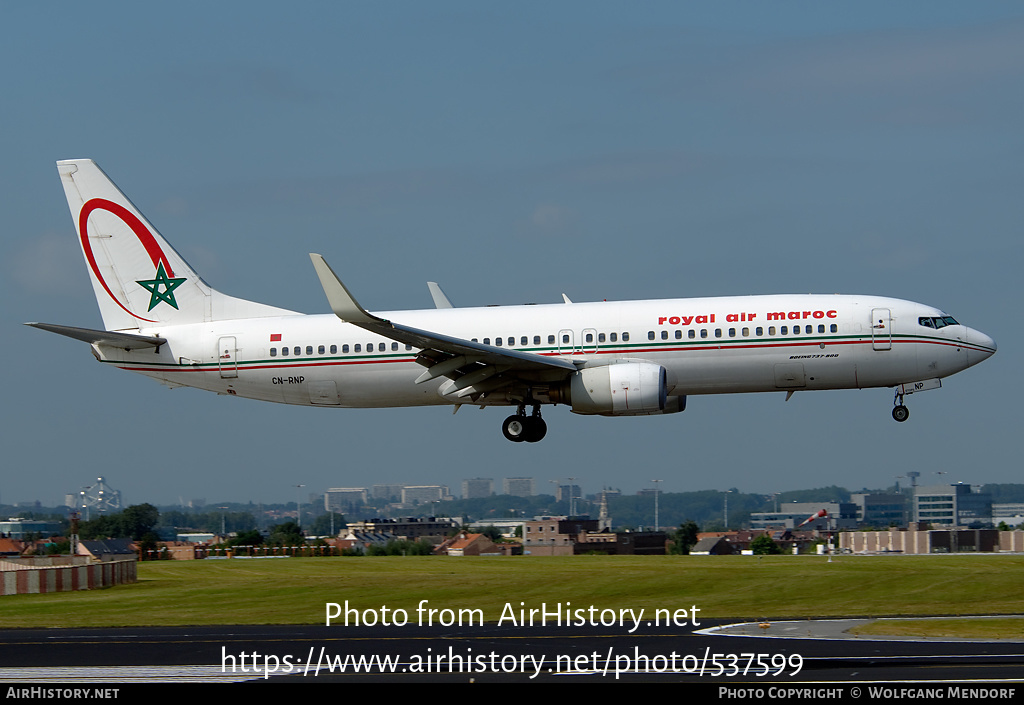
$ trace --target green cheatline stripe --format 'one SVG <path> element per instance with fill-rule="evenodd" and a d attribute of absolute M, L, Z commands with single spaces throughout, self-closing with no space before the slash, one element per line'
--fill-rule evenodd
<path fill-rule="evenodd" d="M 870 337 L 862 335 L 842 335 L 822 336 L 811 336 L 740 338 L 711 338 L 644 341 L 639 343 L 597 344 L 597 352 L 587 354 L 600 354 L 601 349 L 650 349 L 686 347 L 716 349 L 755 345 L 780 346 L 792 342 L 808 343 L 819 342 L 869 341 Z M 235 362 L 234 366 L 241 367 L 274 364 L 288 366 L 295 364 L 322 363 L 335 361 L 352 362 L 406 358 L 413 352 L 406 352 L 390 355 L 360 355 L 313 357 L 279 357 Z M 208 363 L 183 364 L 152 362 L 134 363 L 154 368 L 185 369 L 208 368 L 220 369 L 220 361 Z M 932 336 L 893 334 L 893 338 L 950 344 L 956 341 Z M 544 347 L 512 348 L 516 350 L 538 354 L 559 352 L 561 348 L 548 346 Z M 593 344 L 584 344 L 571 349 L 588 351 Z M 980 345 L 964 343 L 985 350 L 990 349 Z M 124 364 L 124 361 L 105 361 L 111 364 Z"/>

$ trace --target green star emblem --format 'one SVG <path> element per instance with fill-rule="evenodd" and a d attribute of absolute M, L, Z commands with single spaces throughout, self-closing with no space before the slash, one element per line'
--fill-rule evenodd
<path fill-rule="evenodd" d="M 165 271 L 162 259 L 158 264 L 156 276 L 153 280 L 139 280 L 135 282 L 152 292 L 148 310 L 150 311 L 161 302 L 165 302 L 174 308 L 178 309 L 173 292 L 179 286 L 186 281 L 186 278 L 169 278 Z"/>

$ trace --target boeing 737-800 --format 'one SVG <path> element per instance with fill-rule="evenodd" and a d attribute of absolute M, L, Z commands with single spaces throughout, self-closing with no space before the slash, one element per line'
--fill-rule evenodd
<path fill-rule="evenodd" d="M 190 386 L 223 394 L 281 403 L 329 407 L 389 407 L 468 404 L 512 407 L 517 411 L 503 421 L 502 430 L 508 440 L 537 442 L 547 433 L 539 411 L 543 404 L 566 404 L 576 413 L 615 416 L 666 414 L 684 411 L 687 395 L 757 392 L 814 390 L 895 387 L 893 418 L 906 421 L 905 394 L 939 387 L 941 379 L 985 360 L 996 351 L 995 341 L 934 307 L 889 297 L 836 295 L 779 295 L 578 303 L 466 308 L 453 308 L 436 284 L 431 284 L 435 309 L 370 313 L 361 306 L 320 255 L 309 255 L 334 315 L 306 315 L 225 295 L 207 285 L 92 160 L 67 160 L 57 165 L 106 330 L 37 323 L 27 324 L 90 343 L 98 361 L 155 378 L 170 386 Z"/>

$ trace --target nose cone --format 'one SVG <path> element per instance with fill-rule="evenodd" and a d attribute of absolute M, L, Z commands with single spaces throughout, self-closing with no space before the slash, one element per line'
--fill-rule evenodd
<path fill-rule="evenodd" d="M 992 355 L 996 352 L 997 346 L 995 342 L 992 338 L 985 334 L 972 328 L 967 328 L 967 340 L 968 364 L 973 365 L 978 364 Z"/>

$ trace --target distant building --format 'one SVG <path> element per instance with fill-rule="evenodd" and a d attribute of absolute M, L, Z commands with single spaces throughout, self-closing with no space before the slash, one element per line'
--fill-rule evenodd
<path fill-rule="evenodd" d="M 982 493 L 979 486 L 973 486 L 963 483 L 946 485 L 920 486 L 914 488 L 913 505 L 913 521 L 952 526 L 980 527 L 990 522 L 992 515 L 991 493 Z"/>
<path fill-rule="evenodd" d="M 475 478 L 471 479 L 464 479 L 462 482 L 462 498 L 467 499 L 490 498 L 493 494 L 493 490 L 494 482 L 493 478 Z"/>
<path fill-rule="evenodd" d="M 851 495 L 851 502 L 857 506 L 856 518 L 858 523 L 863 526 L 905 526 L 909 520 L 908 511 L 910 506 L 907 495 L 897 494 L 855 493 Z"/>
<path fill-rule="evenodd" d="M 11 538 L 22 540 L 32 535 L 44 537 L 59 535 L 64 531 L 59 521 L 52 521 L 21 519 L 14 518 L 6 521 L 0 521 L 0 533 Z"/>
<path fill-rule="evenodd" d="M 522 518 L 512 518 L 508 519 L 492 519 L 476 520 L 469 524 L 469 528 L 476 530 L 485 529 L 488 527 L 494 527 L 500 530 L 503 536 L 512 536 L 517 528 L 522 528 L 524 521 Z"/>
<path fill-rule="evenodd" d="M 368 492 L 366 488 L 329 488 L 324 495 L 324 505 L 325 511 L 339 513 L 354 512 L 357 508 L 366 504 Z"/>
<path fill-rule="evenodd" d="M 433 486 L 407 486 L 403 487 L 401 495 L 401 503 L 410 505 L 423 504 L 435 501 L 443 501 L 451 499 L 451 494 L 448 486 L 438 485 Z"/>
<path fill-rule="evenodd" d="M 1024 503 L 992 503 L 992 520 L 993 525 L 1003 522 L 1012 527 L 1024 524 Z"/>
<path fill-rule="evenodd" d="M 840 532 L 839 537 L 839 548 L 855 553 L 900 553 L 911 554 L 1016 551 L 1024 551 L 1024 531 L 1000 531 L 992 529 L 929 529 L 926 522 L 913 523 L 906 529 L 894 529 L 887 531 L 862 531 Z"/>
<path fill-rule="evenodd" d="M 536 486 L 534 478 L 519 477 L 517 478 L 503 478 L 503 494 L 508 495 L 522 497 L 531 497 L 536 495 Z"/>
<path fill-rule="evenodd" d="M 372 486 L 372 497 L 376 500 L 382 500 L 386 502 L 395 502 L 400 501 L 401 496 L 404 485 L 400 484 L 377 484 Z"/>
<path fill-rule="evenodd" d="M 576 555 L 590 553 L 601 553 L 621 555 L 645 554 L 650 555 L 663 555 L 666 551 L 667 534 L 663 532 L 600 532 L 599 521 L 585 516 L 575 517 L 539 517 L 523 523 L 523 551 L 532 555 Z"/>
<path fill-rule="evenodd" d="M 833 530 L 857 528 L 857 505 L 851 502 L 838 503 L 834 502 L 795 502 L 781 505 L 779 512 L 753 512 L 750 517 L 750 529 L 755 530 L 762 530 L 774 528 L 780 528 L 792 530 L 799 527 L 803 530 Z M 824 509 L 828 516 L 815 519 L 801 527 L 803 521 Z"/>
<path fill-rule="evenodd" d="M 386 534 L 395 537 L 412 541 L 423 539 L 435 544 L 441 543 L 451 531 L 459 526 L 459 522 L 448 518 L 422 518 L 410 517 L 391 519 L 374 519 L 348 523 L 347 527 L 350 534 L 382 535 Z"/>
<path fill-rule="evenodd" d="M 470 556 L 494 556 L 513 555 L 513 548 L 519 548 L 519 544 L 509 545 L 496 544 L 483 534 L 463 532 L 456 537 L 448 541 L 441 549 L 446 555 L 459 557 Z"/>

